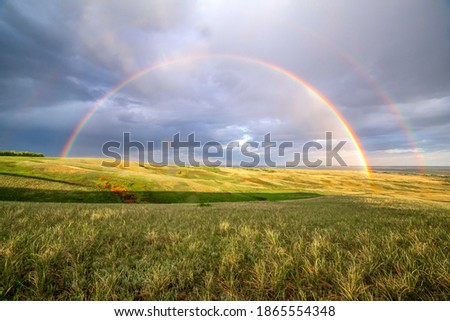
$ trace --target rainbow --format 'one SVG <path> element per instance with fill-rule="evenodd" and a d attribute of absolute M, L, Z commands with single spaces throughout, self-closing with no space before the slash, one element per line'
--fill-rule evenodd
<path fill-rule="evenodd" d="M 381 99 L 387 106 L 396 119 L 405 135 L 408 142 L 415 154 L 418 164 L 422 168 L 424 168 L 423 154 L 421 153 L 419 149 L 411 126 L 407 120 L 403 115 L 392 99 L 381 87 L 374 79 L 362 66 L 355 58 L 344 51 L 335 46 L 330 44 L 339 53 L 342 58 L 354 68 L 358 73 L 371 87 L 380 97 Z"/>
<path fill-rule="evenodd" d="M 336 45 L 328 39 L 320 35 L 309 29 L 304 28 L 293 21 L 281 21 L 300 33 L 307 36 L 331 50 L 335 53 L 355 70 L 361 78 L 363 78 L 370 87 L 374 90 L 389 109 L 396 119 L 402 130 L 417 159 L 417 163 L 420 167 L 423 174 L 424 172 L 425 165 L 424 161 L 424 157 L 418 146 L 411 126 L 405 117 L 396 105 L 393 100 L 371 75 L 365 69 L 360 62 L 346 50 L 341 47 Z"/>
<path fill-rule="evenodd" d="M 321 102 L 325 104 L 338 120 L 350 138 L 357 150 L 360 163 L 369 177 L 370 173 L 370 168 L 364 151 L 359 140 L 350 125 L 332 103 L 327 98 L 311 85 L 303 79 L 291 72 L 283 68 L 261 59 L 229 54 L 206 54 L 204 55 L 198 55 L 186 56 L 179 58 L 168 60 L 151 65 L 133 74 L 129 77 L 115 86 L 95 103 L 88 111 L 82 119 L 77 125 L 67 141 L 59 156 L 63 157 L 67 157 L 73 145 L 81 131 L 102 104 L 118 91 L 133 81 L 149 73 L 158 69 L 178 63 L 189 62 L 205 59 L 217 58 L 235 60 L 252 64 L 263 66 L 283 75 L 289 78 L 295 82 L 304 86 L 307 90 L 318 98 Z"/>

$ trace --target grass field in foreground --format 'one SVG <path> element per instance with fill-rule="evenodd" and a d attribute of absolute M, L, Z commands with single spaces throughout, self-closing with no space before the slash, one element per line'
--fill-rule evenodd
<path fill-rule="evenodd" d="M 60 300 L 217 300 L 353 300 L 357 299 L 420 300 L 450 300 L 450 238 L 450 212 L 448 208 L 417 203 L 394 203 L 360 197 L 330 197 L 303 200 L 268 202 L 217 203 L 207 207 L 190 204 L 120 204 L 114 205 L 5 202 L 0 204 L 2 237 L 1 246 L 1 299 Z"/>
<path fill-rule="evenodd" d="M 0 185 L 0 192 L 9 191 L 9 198 L 18 188 L 35 197 L 43 191 L 83 192 L 94 197 L 93 202 L 99 202 L 96 191 L 116 202 L 125 201 L 112 189 L 122 188 L 131 193 L 171 192 L 220 193 L 314 193 L 326 196 L 280 201 L 234 202 L 175 204 L 103 204 L 0 201 L 0 221 L 1 235 L 0 260 L 1 270 L 0 299 L 45 300 L 204 300 L 353 300 L 357 299 L 420 300 L 450 300 L 450 206 L 448 195 L 449 177 L 386 173 L 374 173 L 370 189 L 362 173 L 349 171 L 293 170 L 210 168 L 100 168 L 98 160 L 78 160 L 1 158 L 0 171 L 4 173 Z M 106 189 L 102 185 L 105 181 L 110 185 Z"/>

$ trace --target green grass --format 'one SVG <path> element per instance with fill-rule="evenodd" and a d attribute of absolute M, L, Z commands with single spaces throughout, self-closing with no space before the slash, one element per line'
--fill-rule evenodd
<path fill-rule="evenodd" d="M 278 202 L 220 203 L 202 207 L 193 204 L 139 205 L 54 204 L 5 202 L 1 203 L 1 299 L 29 300 L 275 300 L 449 300 L 450 264 L 448 254 L 450 250 L 450 213 L 448 209 L 421 204 L 385 204 L 382 199 L 377 203 L 362 197 L 324 197 L 312 199 Z"/>
<path fill-rule="evenodd" d="M 0 161 L 0 255 L 1 272 L 0 299 L 5 300 L 450 300 L 450 205 L 448 196 L 449 176 L 387 173 L 374 173 L 369 181 L 361 172 L 309 170 L 156 167 L 104 168 L 99 166 L 100 160 L 2 157 Z M 143 204 L 168 202 L 177 204 Z"/>
<path fill-rule="evenodd" d="M 281 193 L 277 192 L 269 193 L 228 193 L 206 192 L 188 192 L 166 191 L 149 191 L 145 192 L 132 192 L 132 196 L 138 198 L 140 203 L 157 203 L 161 204 L 176 203 L 197 203 L 220 202 L 268 201 L 297 199 L 320 196 L 314 193 L 303 193 L 299 192 Z M 118 193 L 112 193 L 109 191 L 83 191 L 71 190 L 67 191 L 21 188 L 0 187 L 0 201 L 21 201 L 44 202 L 79 203 L 121 203 L 123 200 Z"/>

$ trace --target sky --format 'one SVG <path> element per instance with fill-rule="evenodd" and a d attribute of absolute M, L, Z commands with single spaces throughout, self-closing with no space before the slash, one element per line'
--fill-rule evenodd
<path fill-rule="evenodd" d="M 213 140 L 224 144 L 231 141 L 261 141 L 267 132 L 278 142 L 291 141 L 300 148 L 307 141 L 323 142 L 326 132 L 332 132 L 334 139 L 347 141 L 343 153 L 348 165 L 361 165 L 358 148 L 348 131 L 353 131 L 371 166 L 406 165 L 450 166 L 450 2 L 421 0 L 342 1 L 252 0 L 244 1 L 120 0 L 34 1 L 0 1 L 0 150 L 28 150 L 58 157 L 79 123 L 97 103 L 98 108 L 79 133 L 67 156 L 74 157 L 100 157 L 103 143 L 113 140 L 120 140 L 123 132 L 130 132 L 133 140 L 161 142 L 180 132 L 182 139 L 192 132 L 203 142 Z M 112 93 L 113 88 L 149 66 L 156 67 Z M 333 107 L 328 106 L 322 98 L 330 102 Z"/>

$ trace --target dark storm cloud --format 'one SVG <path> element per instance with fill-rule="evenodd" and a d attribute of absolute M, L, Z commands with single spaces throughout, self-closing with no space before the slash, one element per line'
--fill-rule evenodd
<path fill-rule="evenodd" d="M 333 102 L 355 130 L 369 154 L 389 150 L 385 156 L 413 149 L 404 128 L 410 127 L 419 146 L 425 151 L 448 150 L 450 118 L 450 6 L 444 2 L 412 0 L 386 1 L 212 1 L 105 1 L 5 1 L 0 6 L 0 148 L 25 148 L 31 141 L 45 152 L 53 154 L 63 145 L 71 130 L 93 104 L 118 83 L 146 66 L 165 60 L 194 54 L 229 53 L 263 59 L 295 73 L 316 88 Z M 301 89 L 261 68 L 233 62 L 201 62 L 193 64 L 177 64 L 154 72 L 131 83 L 110 98 L 87 125 L 74 148 L 75 155 L 95 155 L 102 142 L 117 136 L 123 131 L 131 131 L 139 138 L 167 139 L 168 132 L 198 132 L 201 136 L 229 140 L 260 136 L 269 130 L 281 137 L 292 137 L 299 140 L 314 137 L 333 122 L 327 123 L 330 113 L 314 111 L 308 99 L 296 97 Z M 1 131 L 16 132 L 6 140 Z M 390 98 L 398 107 L 389 106 L 386 97 Z M 39 137 L 52 145 L 38 144 Z M 448 155 L 441 162 L 449 163 Z M 51 133 L 59 139 L 49 139 Z M 395 115 L 397 107 L 402 116 Z"/>
<path fill-rule="evenodd" d="M 0 48 L 0 67 L 2 71 L 0 75 L 0 82 L 3 98 L 0 103 L 2 111 L 13 110 L 22 107 L 29 107 L 27 103 L 35 104 L 40 107 L 44 107 L 58 103 L 73 100 L 91 101 L 97 99 L 101 93 L 99 88 L 111 85 L 111 73 L 92 63 L 87 59 L 77 54 L 76 46 L 73 42 L 73 30 L 70 22 L 73 12 L 69 12 L 69 6 L 50 6 L 48 2 L 37 3 L 29 1 L 26 6 L 21 2 L 7 2 L 0 10 Z"/>

